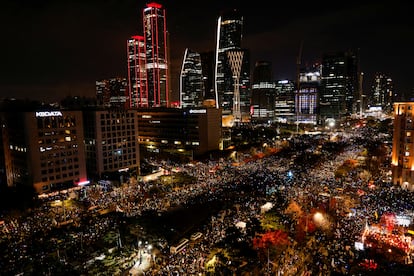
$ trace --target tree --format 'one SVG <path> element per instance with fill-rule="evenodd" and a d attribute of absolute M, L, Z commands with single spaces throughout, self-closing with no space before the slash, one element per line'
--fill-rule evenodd
<path fill-rule="evenodd" d="M 261 225 L 262 229 L 266 231 L 277 230 L 284 230 L 284 226 L 282 225 L 280 221 L 280 217 L 274 212 L 273 212 L 269 211 L 271 212 L 266 212 L 261 220 Z"/>

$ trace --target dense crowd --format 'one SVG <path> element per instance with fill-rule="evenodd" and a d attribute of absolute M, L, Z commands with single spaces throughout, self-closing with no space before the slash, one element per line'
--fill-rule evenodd
<path fill-rule="evenodd" d="M 281 275 L 301 274 L 329 275 L 333 272 L 350 275 L 356 263 L 365 257 L 364 252 L 358 252 L 353 245 L 361 239 L 367 224 L 379 223 L 378 217 L 390 212 L 397 214 L 413 212 L 413 194 L 398 187 L 383 186 L 387 183 L 387 167 L 380 168 L 380 173 L 366 177 L 359 170 L 353 170 L 344 178 L 338 178 L 335 174 L 337 168 L 349 160 L 356 160 L 364 147 L 364 143 L 357 143 L 368 133 L 358 133 L 349 137 L 343 137 L 335 143 L 324 142 L 308 136 L 293 139 L 288 151 L 253 160 L 248 157 L 250 153 L 240 154 L 237 160 L 220 159 L 181 164 L 165 161 L 156 165 L 170 172 L 174 166 L 197 180 L 177 190 L 160 183 L 131 180 L 129 184 L 107 190 L 97 185 L 50 195 L 39 207 L 31 209 L 27 215 L 18 218 L 3 216 L 0 228 L 2 241 L 0 245 L 4 254 L 0 261 L 1 267 L 6 271 L 17 273 L 24 268 L 24 263 L 45 262 L 51 251 L 59 250 L 58 242 L 47 238 L 62 223 L 69 222 L 78 227 L 74 231 L 75 239 L 63 242 L 68 246 L 79 247 L 79 243 L 88 250 L 109 231 L 116 231 L 119 223 L 115 216 L 98 216 L 101 211 L 115 211 L 126 217 L 138 217 L 147 211 L 166 212 L 173 206 L 191 204 L 195 201 L 221 200 L 229 203 L 223 211 L 212 216 L 208 223 L 202 226 L 203 239 L 176 254 L 170 254 L 168 250 L 162 251 L 157 261 L 149 268 L 149 272 L 159 275 L 193 275 L 206 272 L 213 250 L 226 242 L 229 229 L 241 222 L 247 222 L 247 231 L 242 229 L 239 238 L 249 244 L 254 235 L 248 228 L 263 217 L 260 206 L 269 201 L 273 203 L 289 233 L 293 233 L 298 222 L 286 215 L 286 209 L 292 201 L 298 204 L 301 213 L 310 214 L 314 209 L 323 210 L 330 221 L 326 231 L 315 231 L 306 246 L 312 249 L 304 254 L 303 245 L 294 242 L 271 266 L 246 266 L 250 269 L 257 269 L 262 273 L 268 269 Z M 412 258 L 411 243 L 405 250 L 407 259 Z M 155 184 L 163 192 L 156 194 L 150 193 Z M 225 264 L 233 270 L 238 270 L 241 264 Z M 309 159 L 318 152 L 317 158 Z M 329 149 L 326 144 L 336 146 Z M 66 256 L 68 260 L 76 257 Z M 33 236 L 39 239 L 33 242 Z M 54 206 L 57 201 L 61 205 Z"/>

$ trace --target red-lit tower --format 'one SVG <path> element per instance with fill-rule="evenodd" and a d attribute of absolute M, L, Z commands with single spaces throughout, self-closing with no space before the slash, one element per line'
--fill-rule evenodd
<path fill-rule="evenodd" d="M 162 5 L 154 2 L 152 2 L 147 4 L 143 11 L 144 41 L 145 46 L 146 60 L 145 64 L 147 81 L 146 82 L 148 101 L 148 107 L 154 107 L 169 106 L 169 97 L 168 93 L 169 89 L 168 70 L 168 55 L 167 40 L 166 17 L 166 12 Z"/>
<path fill-rule="evenodd" d="M 143 36 L 133 36 L 127 40 L 127 55 L 128 65 L 128 83 L 130 103 L 130 107 L 148 107 L 148 99 L 146 69 L 145 63 L 146 65 L 145 45 Z"/>

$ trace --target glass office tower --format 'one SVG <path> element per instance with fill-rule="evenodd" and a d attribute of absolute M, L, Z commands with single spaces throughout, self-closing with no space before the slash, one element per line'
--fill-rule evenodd
<path fill-rule="evenodd" d="M 372 86 L 371 96 L 369 99 L 369 107 L 380 107 L 383 111 L 388 112 L 392 111 L 393 105 L 395 98 L 392 79 L 386 75 L 382 73 L 377 72 L 374 77 L 374 82 Z"/>
<path fill-rule="evenodd" d="M 136 35 L 127 40 L 127 50 L 128 72 L 128 83 L 129 101 L 130 107 L 148 107 L 148 98 L 146 77 L 145 58 L 146 60 L 144 37 Z"/>
<path fill-rule="evenodd" d="M 201 107 L 203 102 L 204 96 L 204 90 L 202 68 L 201 62 L 201 58 L 200 54 L 187 48 L 185 51 L 181 70 L 180 79 L 180 105 L 182 108 L 191 107 Z"/>
<path fill-rule="evenodd" d="M 120 108 L 124 109 L 129 107 L 129 98 L 127 94 L 127 80 L 124 78 L 117 77 L 119 78 L 103 79 L 105 80 L 96 81 L 96 91 L 97 105 L 101 107 L 113 107 Z"/>
<path fill-rule="evenodd" d="M 274 114 L 276 122 L 288 123 L 292 123 L 296 122 L 295 105 L 295 85 L 293 81 L 289 80 L 279 80 L 276 84 L 275 91 L 276 89 L 275 102 L 275 107 Z"/>
<path fill-rule="evenodd" d="M 310 67 L 302 69 L 300 73 L 300 79 L 299 77 L 300 85 L 299 92 L 296 92 L 295 100 L 296 104 L 296 109 L 297 123 L 312 124 L 317 125 L 317 114 L 318 94 L 320 89 L 321 75 L 321 64 L 315 64 Z"/>
<path fill-rule="evenodd" d="M 223 116 L 223 123 L 232 125 L 235 122 L 241 122 L 249 118 L 250 107 L 249 70 L 249 52 L 241 48 L 242 37 L 243 17 L 236 11 L 222 13 L 218 20 L 217 29 L 215 75 L 216 108 L 222 108 Z"/>
<path fill-rule="evenodd" d="M 324 123 L 328 119 L 332 119 L 336 120 L 348 115 L 355 113 L 357 110 L 357 102 L 359 99 L 358 90 L 359 72 L 357 55 L 351 51 L 345 51 L 347 52 L 328 53 L 324 55 L 322 63 L 321 89 L 319 98 L 320 116 L 321 123 Z"/>
<path fill-rule="evenodd" d="M 166 23 L 166 12 L 162 5 L 154 2 L 147 4 L 143 11 L 144 40 L 145 44 L 146 62 L 147 85 L 148 101 L 148 106 L 152 107 L 169 106 L 169 101 L 168 64 L 167 32 Z"/>
<path fill-rule="evenodd" d="M 267 61 L 258 61 L 255 65 L 253 76 L 251 92 L 252 92 L 251 99 L 251 112 L 252 122 L 259 123 L 269 123 L 273 120 L 274 116 L 275 98 L 276 91 L 275 89 L 276 85 L 274 81 L 272 81 L 272 64 Z"/>
<path fill-rule="evenodd" d="M 214 66 L 215 62 L 215 58 L 214 51 L 207 51 L 209 52 L 204 52 L 200 53 L 202 70 L 203 78 L 203 83 L 205 91 L 204 94 L 204 100 L 209 100 L 210 102 L 214 102 L 214 106 L 216 103 L 215 99 L 214 84 L 214 72 L 215 68 Z"/>

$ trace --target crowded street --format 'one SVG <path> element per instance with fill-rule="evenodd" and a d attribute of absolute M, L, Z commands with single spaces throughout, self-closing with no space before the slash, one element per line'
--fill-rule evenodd
<path fill-rule="evenodd" d="M 239 152 L 231 157 L 195 161 L 183 164 L 166 160 L 150 162 L 162 172 L 155 180 L 132 178 L 118 186 L 90 185 L 48 195 L 39 199 L 40 203 L 20 217 L 2 213 L 0 247 L 3 253 L 0 262 L 4 274 L 38 274 L 53 275 L 65 273 L 81 275 L 215 275 L 214 271 L 230 275 L 394 275 L 408 275 L 412 267 L 413 243 L 407 231 L 412 223 L 414 206 L 413 194 L 389 183 L 389 164 L 383 162 L 373 173 L 360 161 L 367 144 L 376 136 L 368 127 L 346 135 L 306 135 L 291 138 L 287 146 L 281 146 L 274 150 L 267 149 Z M 183 174 L 195 180 L 178 187 L 164 184 L 177 173 Z M 281 232 L 280 239 L 264 245 L 260 241 L 265 233 Z M 276 221 L 267 232 L 263 227 L 264 221 L 269 219 L 270 213 Z M 173 253 L 170 248 L 177 245 L 184 237 L 190 241 Z M 197 239 L 190 238 L 194 232 L 202 233 Z M 408 222 L 398 224 L 399 217 L 404 217 Z M 176 219 L 171 223 L 171 216 L 175 213 Z M 272 207 L 264 211 L 265 204 Z"/>

